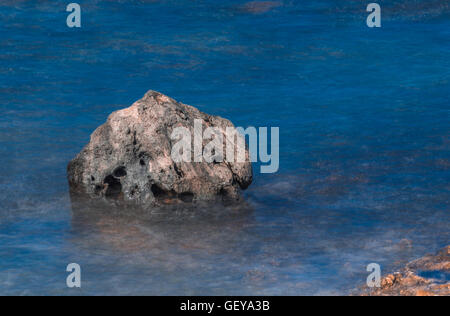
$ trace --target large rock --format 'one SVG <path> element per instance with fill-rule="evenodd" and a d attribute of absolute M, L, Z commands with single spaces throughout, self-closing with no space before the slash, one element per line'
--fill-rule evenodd
<path fill-rule="evenodd" d="M 128 108 L 112 113 L 105 124 L 99 127 L 91 136 L 90 143 L 68 164 L 68 179 L 72 195 L 79 195 L 116 202 L 128 202 L 142 206 L 152 206 L 216 200 L 239 200 L 241 189 L 245 189 L 252 183 L 252 170 L 248 150 L 245 148 L 246 160 L 240 163 L 230 162 L 225 159 L 223 162 L 174 162 L 171 155 L 174 140 L 170 138 L 175 127 L 184 127 L 194 133 L 194 120 L 202 120 L 204 129 L 208 127 L 216 127 L 222 134 L 226 142 L 226 128 L 234 127 L 230 121 L 219 117 L 206 114 L 191 106 L 185 105 L 157 92 L 149 91 L 143 98 Z"/>

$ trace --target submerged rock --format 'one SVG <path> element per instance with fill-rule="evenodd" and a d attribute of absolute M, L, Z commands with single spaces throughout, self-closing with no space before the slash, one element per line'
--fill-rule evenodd
<path fill-rule="evenodd" d="M 130 203 L 141 206 L 152 206 L 218 200 L 234 201 L 240 199 L 240 190 L 248 188 L 252 181 L 252 168 L 247 148 L 245 148 L 245 160 L 241 162 L 228 161 L 225 157 L 221 160 L 194 162 L 175 162 L 172 156 L 172 149 L 175 142 L 171 135 L 175 128 L 184 127 L 194 135 L 194 120 L 201 120 L 203 124 L 202 128 L 213 127 L 220 131 L 225 142 L 230 142 L 226 129 L 235 128 L 231 122 L 220 117 L 206 114 L 191 106 L 183 104 L 157 92 L 149 91 L 143 98 L 128 108 L 112 113 L 105 124 L 99 127 L 91 136 L 90 143 L 68 164 L 68 177 L 71 195 L 83 196 L 92 199 L 101 199 L 116 203 Z M 210 142 L 203 139 L 203 144 Z"/>
<path fill-rule="evenodd" d="M 436 255 L 428 255 L 422 258 L 409 263 L 402 271 L 391 274 L 382 279 L 381 288 L 369 292 L 364 295 L 375 296 L 450 296 L 450 247 L 449 245 Z"/>

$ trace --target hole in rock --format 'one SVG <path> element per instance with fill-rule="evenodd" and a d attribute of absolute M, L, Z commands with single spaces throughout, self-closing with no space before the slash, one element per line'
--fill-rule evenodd
<path fill-rule="evenodd" d="M 134 197 L 139 190 L 139 188 L 136 184 L 131 191 L 130 194 L 131 197 Z"/>
<path fill-rule="evenodd" d="M 224 188 L 222 188 L 221 190 L 220 188 L 219 195 L 223 197 L 227 197 L 229 194 L 229 192 Z"/>
<path fill-rule="evenodd" d="M 114 177 L 118 178 L 125 177 L 127 175 L 126 168 L 122 166 L 122 167 L 117 168 L 114 172 L 114 174 L 113 172 Z"/>
<path fill-rule="evenodd" d="M 157 184 L 153 184 L 151 188 L 151 190 L 155 198 L 161 201 L 166 202 L 172 201 L 178 197 L 176 192 L 172 190 L 168 191 L 163 189 L 159 186 Z"/>
<path fill-rule="evenodd" d="M 225 188 L 222 188 L 219 192 L 219 196 L 221 196 L 222 200 L 222 201 L 225 205 L 229 205 L 234 200 L 230 192 L 230 191 Z"/>
<path fill-rule="evenodd" d="M 174 165 L 174 169 L 177 174 L 179 177 L 183 177 L 184 175 L 183 171 L 179 169 L 177 165 L 175 163 Z"/>
<path fill-rule="evenodd" d="M 178 195 L 179 199 L 183 201 L 183 202 L 190 203 L 192 202 L 194 198 L 194 194 L 190 192 L 185 192 L 183 193 L 182 193 Z"/>
<path fill-rule="evenodd" d="M 153 184 L 151 188 L 151 190 L 155 198 L 165 198 L 169 196 L 168 192 L 159 187 L 158 185 L 154 184 Z"/>
<path fill-rule="evenodd" d="M 119 197 L 122 191 L 122 186 L 120 180 L 111 175 L 110 175 L 105 178 L 104 183 L 108 185 L 105 195 L 107 198 L 116 199 Z"/>
<path fill-rule="evenodd" d="M 104 188 L 100 185 L 96 185 L 95 188 L 95 194 L 99 194 L 103 189 Z"/>

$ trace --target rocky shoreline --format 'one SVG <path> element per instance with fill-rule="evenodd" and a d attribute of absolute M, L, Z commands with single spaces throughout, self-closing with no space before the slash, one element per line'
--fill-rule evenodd
<path fill-rule="evenodd" d="M 427 255 L 421 258 L 408 263 L 403 270 L 386 276 L 381 280 L 381 287 L 374 290 L 365 289 L 363 296 L 450 296 L 450 246 L 448 246 L 435 255 Z"/>

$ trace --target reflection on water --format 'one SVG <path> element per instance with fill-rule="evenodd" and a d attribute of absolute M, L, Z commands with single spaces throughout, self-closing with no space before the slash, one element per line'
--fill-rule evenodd
<path fill-rule="evenodd" d="M 0 1 L 0 166 L 0 294 L 223 294 L 345 294 L 365 283 L 368 263 L 379 263 L 385 273 L 449 244 L 450 141 L 448 97 L 450 77 L 449 52 L 450 11 L 448 2 L 433 0 L 397 0 L 383 3 L 383 28 L 376 30 L 365 27 L 366 12 L 360 1 L 223 1 L 91 1 L 83 5 L 83 28 L 76 31 L 65 28 L 65 1 L 9 1 Z M 239 126 L 280 126 L 280 172 L 276 175 L 255 175 L 255 182 L 244 195 L 249 207 L 242 209 L 214 206 L 198 208 L 146 212 L 70 204 L 66 176 L 66 164 L 87 143 L 90 134 L 111 112 L 130 104 L 152 88 L 211 114 L 224 116 Z M 66 266 L 74 261 L 82 266 L 82 290 L 66 289 Z"/>
<path fill-rule="evenodd" d="M 174 250 L 193 250 L 198 249 L 213 253 L 223 253 L 218 249 L 214 249 L 213 245 L 219 245 L 230 237 L 238 234 L 248 223 L 252 215 L 253 210 L 245 203 L 233 206 L 192 204 L 191 206 L 168 206 L 150 210 L 118 206 L 104 205 L 100 202 L 96 204 L 72 200 L 72 230 L 77 234 L 86 231 L 92 232 L 94 238 L 99 238 L 95 242 L 106 243 L 116 250 L 123 253 L 156 251 L 167 248 Z M 237 245 L 229 244 L 230 248 L 236 248 Z M 84 242 L 83 237 L 79 242 Z"/>

